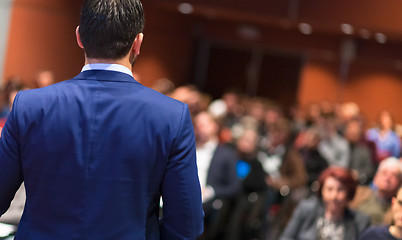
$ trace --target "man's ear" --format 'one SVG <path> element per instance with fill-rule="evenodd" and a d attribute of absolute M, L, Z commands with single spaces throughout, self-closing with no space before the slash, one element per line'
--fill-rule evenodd
<path fill-rule="evenodd" d="M 79 32 L 79 26 L 77 26 L 76 31 L 75 31 L 77 43 L 80 48 L 84 49 L 84 47 L 81 41 L 81 38 Z"/>
<path fill-rule="evenodd" d="M 132 51 L 134 55 L 138 55 L 140 54 L 140 50 L 143 39 L 143 33 L 139 33 L 136 37 L 133 44 Z"/>

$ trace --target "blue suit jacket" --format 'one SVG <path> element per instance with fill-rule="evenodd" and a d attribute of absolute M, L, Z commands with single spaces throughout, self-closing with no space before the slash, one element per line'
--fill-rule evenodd
<path fill-rule="evenodd" d="M 92 70 L 83 72 L 73 79 L 40 89 L 23 91 L 16 96 L 12 111 L 3 130 L 0 142 L 0 215 L 6 211 L 18 187 L 24 180 L 27 194 L 26 206 L 17 233 L 17 240 L 76 240 L 193 239 L 202 232 L 203 220 L 201 197 L 195 158 L 195 143 L 193 129 L 187 105 L 167 97 L 141 85 L 127 74 L 111 71 Z M 158 221 L 159 198 L 162 194 L 164 204 L 163 219 Z"/>

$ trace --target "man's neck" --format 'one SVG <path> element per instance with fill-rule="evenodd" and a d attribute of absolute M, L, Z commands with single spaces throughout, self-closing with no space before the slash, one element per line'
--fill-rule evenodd
<path fill-rule="evenodd" d="M 132 66 L 129 61 L 125 58 L 119 59 L 105 59 L 85 58 L 85 64 L 106 63 L 104 64 L 117 64 L 122 65 L 126 67 L 130 70 L 132 71 Z"/>

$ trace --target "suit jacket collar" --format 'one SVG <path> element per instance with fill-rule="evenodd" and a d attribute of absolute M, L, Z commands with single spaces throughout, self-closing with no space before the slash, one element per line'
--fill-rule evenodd
<path fill-rule="evenodd" d="M 133 77 L 127 74 L 120 72 L 116 71 L 100 70 L 88 70 L 82 72 L 72 79 L 77 80 L 91 80 L 100 81 L 121 82 L 128 82 L 140 84 L 140 83 L 133 78 Z"/>

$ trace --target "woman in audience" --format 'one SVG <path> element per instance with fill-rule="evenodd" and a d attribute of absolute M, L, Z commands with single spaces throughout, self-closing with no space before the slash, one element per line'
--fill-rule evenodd
<path fill-rule="evenodd" d="M 358 212 L 354 212 L 347 207 L 348 202 L 353 199 L 357 186 L 357 182 L 353 177 L 350 171 L 340 167 L 330 167 L 323 172 L 319 177 L 320 189 L 318 198 L 314 197 L 302 201 L 295 210 L 287 226 L 280 239 L 282 240 L 291 239 L 346 239 L 350 240 L 357 239 L 360 233 L 369 226 L 370 222 L 368 217 Z"/>
<path fill-rule="evenodd" d="M 395 240 L 402 239 L 402 187 L 399 187 L 398 193 L 392 200 L 392 208 L 393 220 L 393 224 L 391 225 L 374 226 L 366 230 L 359 239 L 360 240 L 382 239 L 383 240 Z"/>
<path fill-rule="evenodd" d="M 391 113 L 387 111 L 383 111 L 379 114 L 378 121 L 378 127 L 369 129 L 367 132 L 367 139 L 375 142 L 377 149 L 377 157 L 380 161 L 388 157 L 392 156 L 398 158 L 401 152 L 401 143 L 399 138 L 397 134 L 393 131 L 394 123 Z"/>

